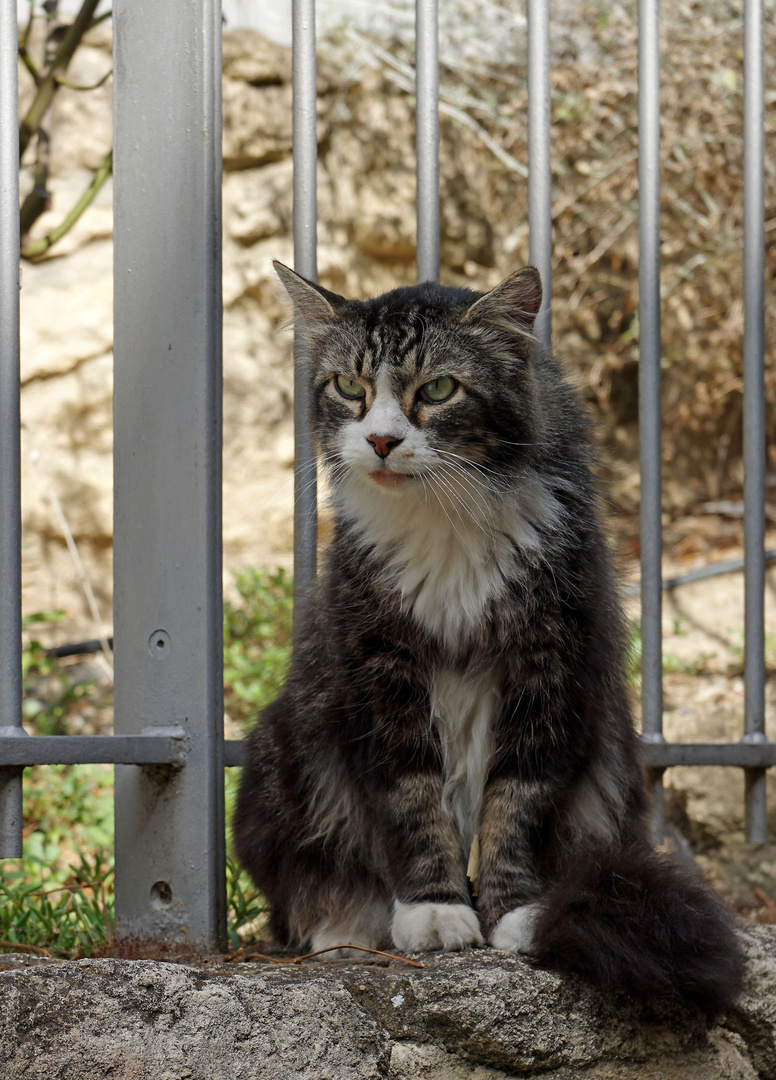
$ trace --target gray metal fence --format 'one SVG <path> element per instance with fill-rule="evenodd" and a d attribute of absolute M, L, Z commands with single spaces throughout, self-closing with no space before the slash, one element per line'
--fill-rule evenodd
<path fill-rule="evenodd" d="M 115 189 L 115 736 L 27 737 L 21 726 L 18 143 L 15 4 L 0 6 L 0 761 L 0 857 L 21 856 L 22 767 L 48 763 L 115 762 L 116 770 L 116 931 L 222 947 L 225 935 L 223 766 L 241 764 L 242 744 L 223 740 L 222 713 L 220 247 L 220 4 L 215 0 L 154 0 L 153 4 L 116 0 L 114 8 Z M 662 735 L 659 209 L 659 61 L 657 0 L 641 0 L 639 7 L 640 360 L 642 498 L 643 751 L 652 776 L 655 837 L 662 836 L 662 772 L 672 765 L 727 765 L 746 770 L 747 837 L 758 842 L 766 837 L 765 770 L 776 763 L 776 747 L 764 733 L 764 537 L 765 533 L 763 32 L 761 0 L 747 0 L 745 12 L 745 517 L 746 539 L 744 733 L 733 744 L 669 744 Z M 547 298 L 537 329 L 550 340 L 551 234 L 549 0 L 528 0 L 529 162 L 530 259 L 542 272 Z M 316 279 L 316 81 L 314 0 L 293 0 L 294 162 L 294 248 L 296 269 Z M 417 68 L 418 275 L 421 280 L 439 277 L 437 0 L 416 0 Z M 304 380 L 296 389 L 295 593 L 305 588 L 316 571 L 315 457 L 305 420 Z"/>

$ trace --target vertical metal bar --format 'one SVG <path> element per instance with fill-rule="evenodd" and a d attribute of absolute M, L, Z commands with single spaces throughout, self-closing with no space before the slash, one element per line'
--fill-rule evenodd
<path fill-rule="evenodd" d="M 418 281 L 439 281 L 440 272 L 439 117 L 438 14 L 438 0 L 416 0 L 416 177 L 417 248 L 416 253 Z"/>
<path fill-rule="evenodd" d="M 21 674 L 21 532 L 20 431 L 19 244 L 19 154 L 16 5 L 8 2 L 0 5 L 0 763 L 2 759 L 2 735 L 23 735 L 21 724 L 22 687 Z M 0 769 L 0 857 L 20 857 L 22 853 L 22 769 Z"/>
<path fill-rule="evenodd" d="M 744 301 L 745 317 L 743 358 L 744 390 L 745 615 L 745 740 L 757 742 L 765 739 L 764 589 L 765 585 L 765 483 L 766 461 L 764 372 L 764 288 L 765 268 L 764 199 L 764 76 L 762 0 L 746 0 L 744 16 Z M 766 772 L 762 769 L 750 769 L 745 772 L 746 804 L 746 837 L 751 842 L 765 842 L 767 838 L 766 809 Z"/>
<path fill-rule="evenodd" d="M 641 543 L 642 722 L 645 741 L 662 742 L 662 594 L 661 573 L 662 551 L 661 516 L 662 475 L 661 462 L 661 368 L 660 255 L 660 103 L 659 0 L 639 0 L 639 256 L 639 406 L 641 489 L 640 523 Z M 652 832 L 655 843 L 663 838 L 663 800 L 662 773 L 654 772 L 652 778 Z"/>
<path fill-rule="evenodd" d="M 151 5 L 119 0 L 114 5 L 115 254 L 114 259 L 114 425 L 115 541 L 114 545 L 115 729 L 119 735 L 175 728 L 183 733 L 187 764 L 178 771 L 130 766 L 116 767 L 116 908 L 118 933 L 222 948 L 225 938 L 225 888 L 223 758 L 221 494 L 221 5 L 219 0 L 156 0 Z"/>
<path fill-rule="evenodd" d="M 551 119 L 549 0 L 528 0 L 527 9 L 528 61 L 527 67 L 528 89 L 528 157 L 529 257 L 531 264 L 539 270 L 544 292 L 543 300 L 535 326 L 535 333 L 546 346 L 551 345 L 552 229 Z"/>
<path fill-rule="evenodd" d="M 315 0 L 292 0 L 293 154 L 293 225 L 295 270 L 310 280 L 317 281 L 317 86 Z M 294 441 L 295 445 L 294 494 L 294 600 L 297 607 L 316 575 L 317 555 L 317 483 L 314 441 L 310 430 L 306 349 L 302 331 L 297 327 L 294 340 Z"/>

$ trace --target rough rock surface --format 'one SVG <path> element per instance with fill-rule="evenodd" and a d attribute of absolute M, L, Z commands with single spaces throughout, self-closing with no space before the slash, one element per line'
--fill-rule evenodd
<path fill-rule="evenodd" d="M 284 967 L 206 963 L 197 967 L 151 961 L 93 959 L 70 962 L 23 962 L 0 974 L 0 1070 L 3 1080 L 232 1080 L 268 1078 L 275 1080 L 479 1080 L 539 1076 L 552 1080 L 774 1080 L 776 1076 L 776 931 L 762 928 L 747 935 L 752 975 L 750 991 L 733 1012 L 709 1027 L 702 1015 L 681 1005 L 655 1007 L 593 993 L 580 984 L 532 968 L 518 959 L 480 950 L 457 955 L 427 956 L 423 971 L 392 961 L 387 967 L 344 963 Z"/>

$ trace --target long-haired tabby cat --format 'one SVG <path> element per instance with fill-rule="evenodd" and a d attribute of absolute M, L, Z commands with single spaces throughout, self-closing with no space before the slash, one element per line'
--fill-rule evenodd
<path fill-rule="evenodd" d="M 624 674 L 625 636 L 607 548 L 598 519 L 585 419 L 558 363 L 532 333 L 543 290 L 533 268 L 521 269 L 485 295 L 429 283 L 400 288 L 367 302 L 345 300 L 276 263 L 307 344 L 312 424 L 333 491 L 334 533 L 324 568 L 297 619 L 293 659 L 285 691 L 263 714 L 250 737 L 233 830 L 239 857 L 271 904 L 273 930 L 280 939 L 300 947 L 392 944 L 408 952 L 482 945 L 527 955 L 543 966 L 579 973 L 599 985 L 650 995 L 682 994 L 710 1012 L 729 1005 L 741 989 L 744 968 L 736 937 L 720 903 L 695 875 L 649 847 L 641 769 Z M 466 870 L 475 836 L 479 850 L 476 890 L 471 889 Z"/>

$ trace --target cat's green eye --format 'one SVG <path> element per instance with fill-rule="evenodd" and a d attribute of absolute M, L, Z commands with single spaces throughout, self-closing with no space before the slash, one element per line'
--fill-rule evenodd
<path fill-rule="evenodd" d="M 365 388 L 359 383 L 341 374 L 336 376 L 334 381 L 336 388 L 343 397 L 350 400 L 355 400 L 365 398 Z"/>
<path fill-rule="evenodd" d="M 433 403 L 439 403 L 445 401 L 452 396 L 457 388 L 458 384 L 453 378 L 444 376 L 431 381 L 422 386 L 420 392 L 422 397 L 427 401 Z"/>

